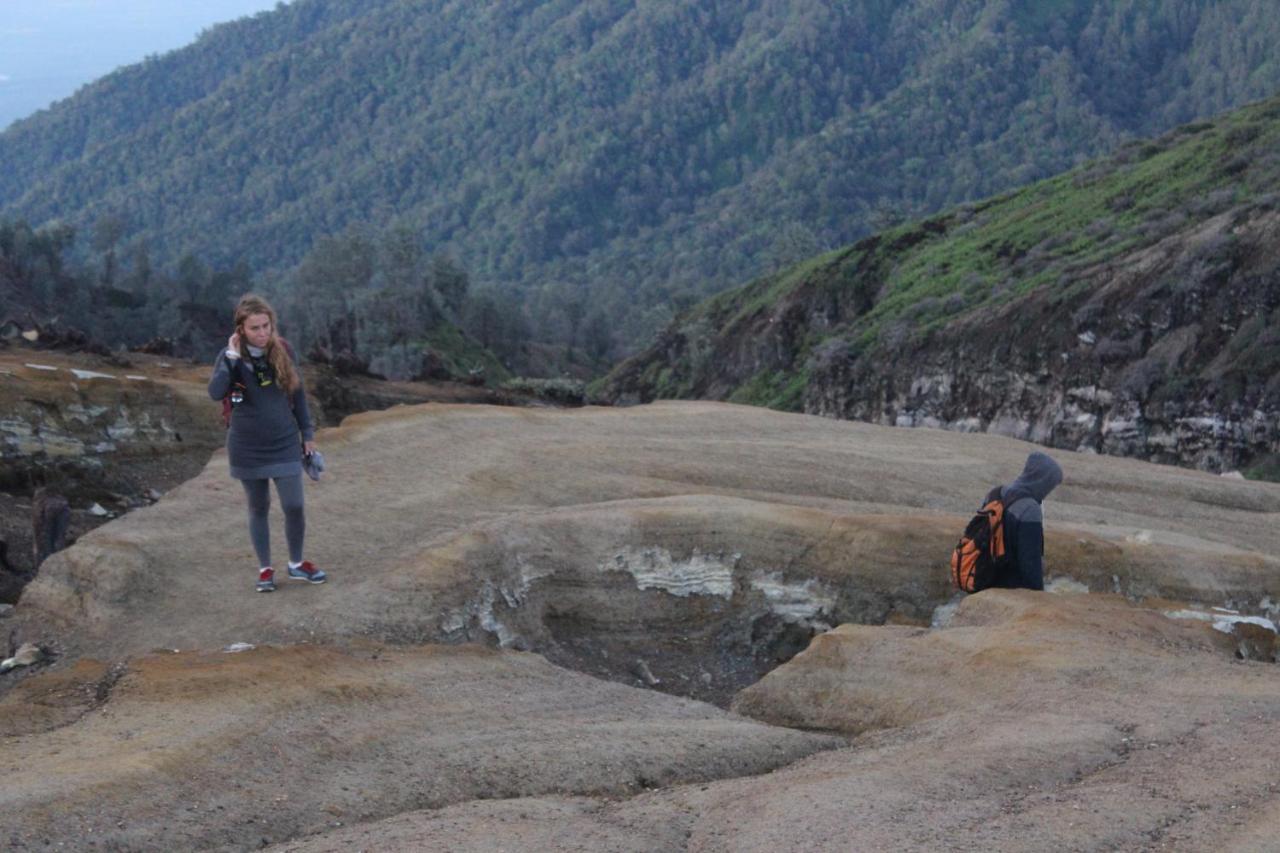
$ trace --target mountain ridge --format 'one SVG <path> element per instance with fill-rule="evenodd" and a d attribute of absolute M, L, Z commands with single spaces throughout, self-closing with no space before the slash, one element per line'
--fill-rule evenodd
<path fill-rule="evenodd" d="M 575 331 L 558 306 L 575 298 L 614 320 L 619 338 L 630 347 L 667 321 L 675 298 L 698 296 L 869 232 L 878 218 L 923 213 L 1050 175 L 1133 134 L 1148 133 L 1280 88 L 1280 68 L 1266 60 L 1280 28 L 1254 0 L 1206 6 L 1175 1 L 1118 7 L 1079 0 L 1055 6 L 1056 19 L 1023 2 L 859 3 L 646 4 L 616 0 L 460 7 L 437 0 L 386 0 L 359 10 L 327 0 L 299 0 L 275 11 L 212 30 L 192 47 L 124 70 L 0 136 L 1 214 L 43 222 L 58 216 L 83 228 L 110 214 L 127 222 L 126 238 L 144 242 L 167 264 L 190 252 L 216 265 L 244 259 L 255 272 L 287 270 L 319 239 L 361 221 L 376 228 L 409 223 L 436 249 L 457 255 L 478 281 L 522 292 L 542 336 L 569 340 Z M 186 79 L 176 104 L 155 95 L 174 79 Z"/>

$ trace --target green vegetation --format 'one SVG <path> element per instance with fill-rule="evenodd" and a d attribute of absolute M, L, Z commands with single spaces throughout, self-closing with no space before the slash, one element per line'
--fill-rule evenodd
<path fill-rule="evenodd" d="M 453 257 L 477 285 L 467 321 L 492 349 L 511 334 L 585 353 L 597 365 L 636 347 L 682 308 L 737 281 L 777 271 L 878 230 L 889 241 L 914 238 L 918 228 L 897 223 L 1056 174 L 1129 140 L 1268 95 L 1280 87 L 1280 16 L 1267 0 L 1151 0 L 1142 3 L 1062 0 L 740 2 L 556 0 L 534 3 L 428 0 L 296 0 L 269 13 L 209 30 L 191 47 L 121 70 L 0 135 L 0 215 L 39 225 L 63 220 L 85 233 L 107 221 L 122 258 L 144 246 L 157 267 L 174 270 L 185 256 L 271 281 L 288 280 L 323 243 L 359 226 L 380 234 L 410 228 L 431 256 Z M 881 323 L 925 299 L 958 293 L 977 304 L 1007 284 L 986 263 L 996 256 L 1016 291 L 1052 281 L 1055 259 L 1116 251 L 1133 221 L 1165 209 L 1184 181 L 1163 162 L 1170 140 L 1136 144 L 1114 168 L 1129 181 L 1125 189 L 1075 172 L 1082 209 L 1038 209 L 1036 195 L 1013 195 L 1030 221 L 1009 222 L 992 240 L 914 255 L 876 315 Z M 971 215 L 975 234 L 986 227 L 981 208 L 939 219 L 953 237 Z M 799 282 L 771 276 L 747 314 Z M 1037 275 L 1009 269 L 1008 258 L 1025 258 Z M 946 312 L 926 310 L 912 322 L 922 328 Z M 1204 162 L 1185 162 L 1187 182 L 1198 180 Z M 889 249 L 881 242 L 865 261 L 874 266 Z M 1191 135 L 1229 144 L 1209 128 Z M 1126 208 L 1124 194 L 1146 201 Z"/>
<path fill-rule="evenodd" d="M 974 207 L 964 207 L 880 235 L 874 250 L 893 252 L 883 265 L 892 266 L 875 307 L 857 322 L 864 346 L 876 342 L 895 321 L 905 321 L 922 334 L 961 315 L 983 311 L 1036 289 L 1070 281 L 1071 274 L 1167 236 L 1185 222 L 1258 202 L 1280 182 L 1280 121 L 1274 120 L 1280 101 L 1273 100 L 1192 129 L 1172 133 L 1158 141 L 1134 143 L 1110 159 L 1099 161 Z"/>
<path fill-rule="evenodd" d="M 505 383 L 511 379 L 511 375 L 494 354 L 463 333 L 458 327 L 447 323 L 442 323 L 425 336 L 421 343 L 425 352 L 435 354 L 441 361 L 449 375 L 455 377 L 480 377 L 490 384 Z"/>
<path fill-rule="evenodd" d="M 470 294 L 468 274 L 446 256 L 429 257 L 412 233 L 400 228 L 380 235 L 360 228 L 321 241 L 292 275 L 275 286 L 259 288 L 244 265 L 218 271 L 187 255 L 172 273 L 154 266 L 145 248 L 135 248 L 122 259 L 118 250 L 119 230 L 106 220 L 92 234 L 92 256 L 84 263 L 72 259 L 77 236 L 73 227 L 57 224 L 35 230 L 23 221 L 0 221 L 0 322 L 11 320 L 26 326 L 36 322 L 61 331 L 69 342 L 103 351 L 144 347 L 170 355 L 209 357 L 227 340 L 235 302 L 243 293 L 260 289 L 269 293 L 280 315 L 282 330 L 298 353 L 397 379 L 448 378 L 505 382 L 511 375 L 497 355 L 469 332 L 477 322 L 505 324 L 504 347 L 519 347 L 523 341 L 517 325 L 483 293 Z"/>
<path fill-rule="evenodd" d="M 724 388 L 738 372 L 727 342 L 766 338 L 762 348 L 777 355 L 775 361 L 729 392 L 729 400 L 781 408 L 800 406 L 815 364 L 826 370 L 869 354 L 887 359 L 915 348 L 952 323 L 976 322 L 1029 293 L 1042 292 L 1051 306 L 1075 301 L 1098 282 L 1087 274 L 1136 250 L 1176 236 L 1185 268 L 1169 271 L 1159 287 L 1174 289 L 1226 278 L 1235 267 L 1237 249 L 1229 224 L 1280 206 L 1280 96 L 1223 116 L 1170 132 L 1155 140 L 1130 142 L 1112 156 L 984 202 L 956 207 L 927 219 L 898 226 L 705 301 L 680 318 L 653 350 L 617 368 L 600 391 L 619 385 L 646 398 L 690 395 L 708 387 Z M 1265 384 L 1280 371 L 1280 308 L 1271 313 L 1247 318 L 1221 342 L 1225 366 L 1213 367 L 1217 399 L 1225 404 L 1257 396 L 1259 378 Z M 1156 402 L 1180 400 L 1199 387 L 1199 380 L 1170 370 L 1171 363 L 1146 358 L 1130 372 L 1129 385 Z M 670 360 L 676 341 L 682 342 L 684 356 Z M 1008 327 L 1002 333 L 1015 338 L 1028 330 Z M 1124 351 L 1122 358 L 1137 359 L 1142 353 Z M 1202 227 L 1217 217 L 1222 227 Z"/>
<path fill-rule="evenodd" d="M 1247 479 L 1274 482 L 1280 482 L 1280 454 L 1272 454 L 1256 461 L 1253 465 L 1242 472 Z"/>
<path fill-rule="evenodd" d="M 575 406 L 584 404 L 587 396 L 586 386 L 581 382 L 564 378 L 544 379 L 520 377 L 508 380 L 501 385 L 503 389 L 538 397 L 558 405 Z"/>
<path fill-rule="evenodd" d="M 784 411 L 800 412 L 803 408 L 803 396 L 808 380 L 807 374 L 803 371 L 793 374 L 782 371 L 763 371 L 741 386 L 728 398 L 730 402 L 759 406 Z"/>

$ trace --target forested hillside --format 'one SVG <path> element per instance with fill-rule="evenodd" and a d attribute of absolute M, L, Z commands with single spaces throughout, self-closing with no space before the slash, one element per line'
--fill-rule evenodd
<path fill-rule="evenodd" d="M 1260 476 L 1280 477 L 1280 96 L 1233 113 L 1176 129 L 1157 139 L 1128 143 L 1117 154 L 1017 191 L 887 230 L 701 303 L 672 324 L 649 350 L 621 365 L 601 385 L 602 396 L 623 403 L 673 397 L 720 399 L 900 425 L 993 431 L 1060 447 L 1124 455 L 1219 470 L 1243 467 Z"/>
<path fill-rule="evenodd" d="M 446 255 L 429 256 L 416 234 L 399 228 L 380 233 L 361 227 L 321 240 L 286 281 L 274 286 L 283 330 L 304 355 L 333 364 L 340 372 L 371 371 L 390 379 L 430 379 L 505 380 L 508 376 L 505 364 L 516 358 L 528 335 L 521 325 L 502 322 L 516 314 L 500 311 L 490 291 L 471 291 L 468 274 Z M 232 308 L 243 293 L 267 288 L 242 262 L 225 269 L 212 268 L 193 255 L 184 255 L 173 273 L 153 267 L 143 245 L 120 253 L 119 221 L 107 218 L 84 239 L 64 222 L 34 228 L 24 221 L 0 220 L 0 348 L 22 333 L 36 334 L 42 345 L 107 352 L 131 349 L 203 359 L 222 345 L 231 330 Z M 77 259 L 77 246 L 87 246 L 88 259 Z"/>
<path fill-rule="evenodd" d="M 156 265 L 171 268 L 188 253 L 221 268 L 240 262 L 272 278 L 294 268 L 319 241 L 359 223 L 380 231 L 402 226 L 417 232 L 430 254 L 448 254 L 521 315 L 537 339 L 580 345 L 588 328 L 601 356 L 631 348 L 670 319 L 672 307 L 907 218 L 1044 178 L 1119 144 L 1280 90 L 1280 19 L 1271 0 L 836 0 L 448 2 L 444 0 L 297 0 L 270 13 L 214 29 L 184 50 L 119 71 L 0 135 L 0 213 L 39 225 L 58 218 L 85 230 L 104 219 L 119 224 L 121 250 L 144 246 Z"/>

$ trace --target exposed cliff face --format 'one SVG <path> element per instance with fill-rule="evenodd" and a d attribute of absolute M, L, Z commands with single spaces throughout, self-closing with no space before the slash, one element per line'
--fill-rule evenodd
<path fill-rule="evenodd" d="M 924 340 L 882 347 L 860 358 L 829 358 L 813 365 L 802 403 L 807 412 L 907 426 L 930 426 L 965 431 L 990 431 L 1058 447 L 1134 457 L 1213 470 L 1244 467 L 1280 450 L 1280 249 L 1280 214 L 1270 211 L 1241 216 L 1225 215 L 1118 259 L 1081 272 L 1066 295 L 1038 291 L 1011 304 L 993 316 L 970 318 Z"/>
<path fill-rule="evenodd" d="M 1280 101 L 1272 101 L 1214 124 L 1197 126 L 1008 196 L 895 229 L 703 304 L 675 323 L 650 350 L 618 367 L 600 386 L 600 397 L 623 403 L 673 397 L 723 399 L 878 423 L 994 432 L 1058 447 L 1114 454 L 1217 471 L 1272 465 L 1280 444 L 1280 230 L 1276 189 L 1280 184 Z"/>
<path fill-rule="evenodd" d="M 33 490 L 43 485 L 69 503 L 67 545 L 116 515 L 149 503 L 197 473 L 225 438 L 216 407 L 205 394 L 206 370 L 180 361 L 134 354 L 128 360 L 91 354 L 39 350 L 20 346 L 0 348 L 0 540 L 6 547 L 9 570 L 0 565 L 0 602 L 14 602 L 34 575 L 37 561 L 33 548 Z"/>
<path fill-rule="evenodd" d="M 19 349 L 0 352 L 0 485 L 9 491 L 24 491 L 34 484 L 49 482 L 62 491 L 79 491 L 101 501 L 106 493 L 136 494 L 156 485 L 158 476 L 168 487 L 194 475 L 224 439 L 216 408 L 204 392 L 207 369 L 150 356 L 135 356 L 127 366 L 114 365 L 99 357 Z M 164 476 L 157 470 L 177 466 L 176 476 Z"/>

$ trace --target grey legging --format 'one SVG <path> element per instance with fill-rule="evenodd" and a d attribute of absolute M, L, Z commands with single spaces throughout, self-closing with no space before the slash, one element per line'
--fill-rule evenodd
<path fill-rule="evenodd" d="M 285 517 L 285 530 L 291 562 L 298 563 L 302 561 L 305 527 L 304 503 L 302 474 L 275 479 L 276 488 Z M 270 534 L 268 520 L 270 501 L 269 483 L 267 479 L 241 480 L 248 499 L 249 528 L 253 546 L 262 568 L 271 566 Z"/>

